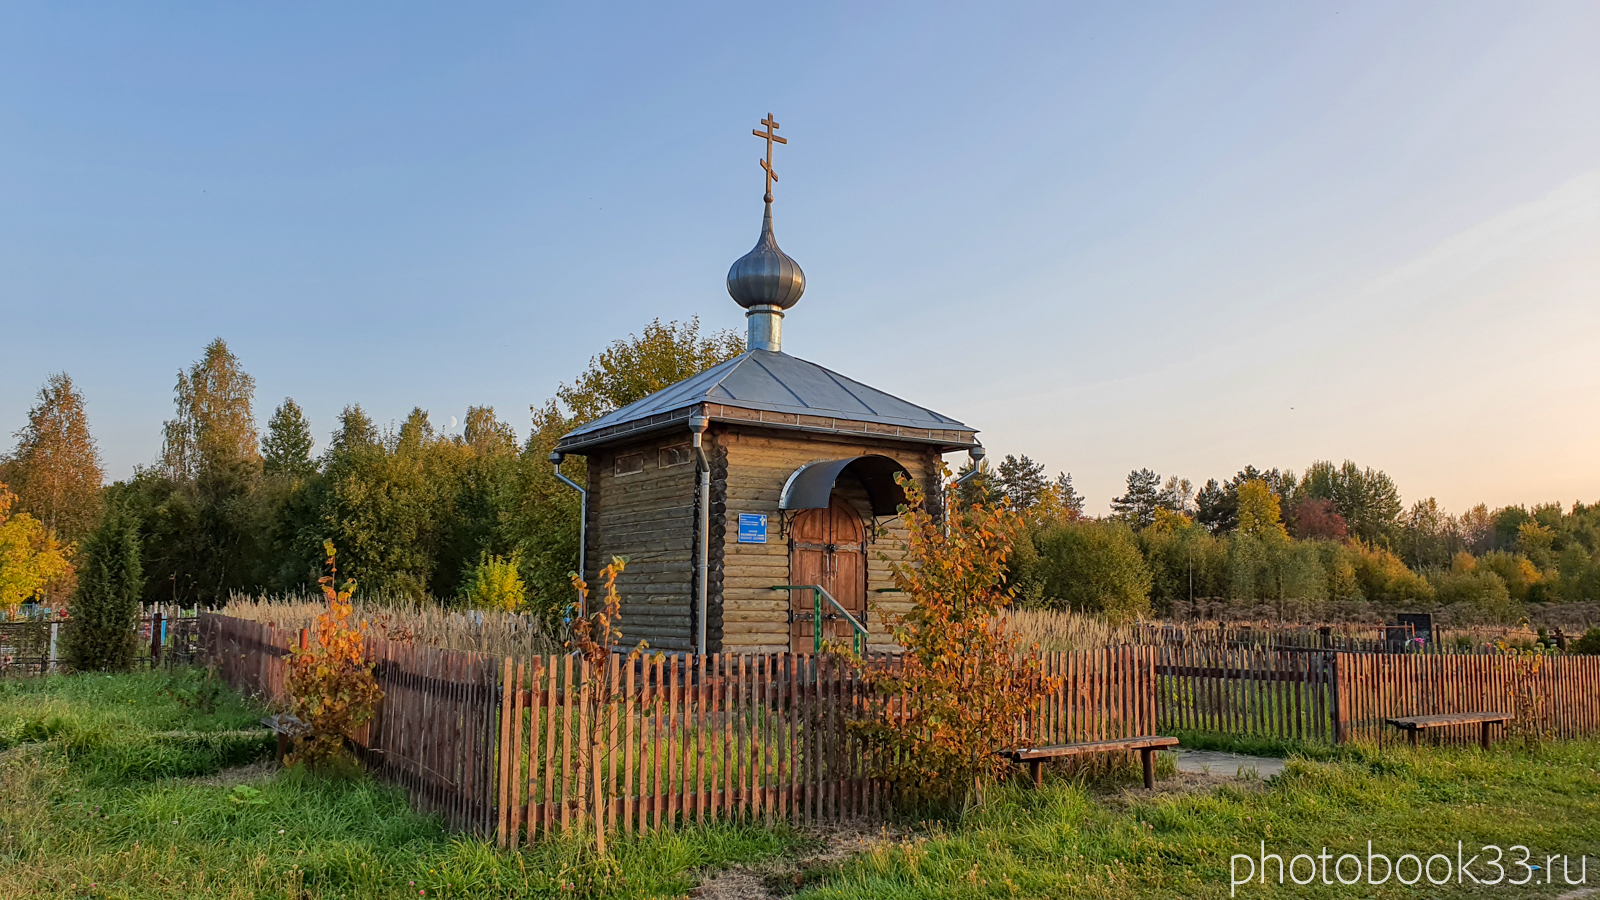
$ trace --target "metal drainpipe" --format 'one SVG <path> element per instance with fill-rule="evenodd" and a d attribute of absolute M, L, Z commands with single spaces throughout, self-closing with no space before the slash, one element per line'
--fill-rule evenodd
<path fill-rule="evenodd" d="M 967 474 L 960 477 L 955 481 L 955 486 L 959 487 L 976 476 L 981 472 L 981 463 L 986 455 L 985 449 L 981 444 L 972 448 L 968 451 L 973 467 Z"/>
<path fill-rule="evenodd" d="M 556 478 L 578 492 L 580 496 L 580 541 L 578 559 L 578 575 L 586 580 L 587 576 L 585 565 L 587 510 L 587 490 L 565 476 L 559 469 L 565 455 L 558 451 L 552 451 L 547 459 L 553 464 Z M 580 593 L 578 600 L 578 616 L 586 615 L 584 594 Z"/>
<path fill-rule="evenodd" d="M 707 652 L 708 575 L 710 470 L 709 462 L 704 450 L 703 438 L 708 422 L 704 416 L 697 415 L 688 420 L 692 434 L 692 447 L 696 456 L 699 471 L 698 494 L 699 521 L 698 530 L 697 581 L 697 625 L 696 646 L 698 654 L 703 655 Z"/>
<path fill-rule="evenodd" d="M 981 471 L 981 463 L 986 455 L 986 449 L 980 444 L 968 450 L 972 465 L 972 469 L 965 475 L 958 478 L 954 483 L 954 487 L 958 488 L 968 481 L 977 476 Z M 941 513 L 943 527 L 946 535 L 948 535 L 950 526 L 949 518 Z"/>

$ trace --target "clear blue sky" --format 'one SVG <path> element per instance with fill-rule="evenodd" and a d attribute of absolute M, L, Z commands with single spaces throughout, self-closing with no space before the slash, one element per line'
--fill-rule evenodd
<path fill-rule="evenodd" d="M 786 321 L 785 349 L 978 426 L 994 453 L 1023 452 L 1073 476 L 1100 510 L 1135 466 L 1196 479 L 1346 456 L 1394 474 L 1408 502 L 1433 494 L 1449 507 L 1600 497 L 1600 3 L 1272 3 L 1246 4 L 845 5 L 217 4 L 6 4 L 0 25 L 0 432 L 14 432 L 48 373 L 66 370 L 81 384 L 112 479 L 155 457 L 176 374 L 220 334 L 257 379 L 260 421 L 287 394 L 303 404 L 324 441 L 340 406 L 359 401 L 381 421 L 424 406 L 441 426 L 473 404 L 490 404 L 526 434 L 528 413 L 607 342 L 661 316 L 743 329 L 722 282 L 728 265 L 754 243 L 761 211 L 756 120 L 771 110 L 792 142 L 778 154 L 777 237 L 808 273 L 808 293 Z"/>

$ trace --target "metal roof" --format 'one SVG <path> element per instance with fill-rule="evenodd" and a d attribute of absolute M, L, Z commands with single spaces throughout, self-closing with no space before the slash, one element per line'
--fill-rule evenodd
<path fill-rule="evenodd" d="M 569 449 L 595 442 L 584 437 L 704 403 L 783 414 L 833 418 L 913 429 L 963 431 L 975 430 L 953 419 L 868 386 L 820 366 L 779 351 L 752 350 L 597 419 L 563 436 L 557 449 Z"/>

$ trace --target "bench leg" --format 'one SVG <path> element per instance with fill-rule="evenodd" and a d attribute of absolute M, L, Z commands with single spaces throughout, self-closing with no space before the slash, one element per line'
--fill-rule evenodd
<path fill-rule="evenodd" d="M 281 766 L 285 759 L 287 748 L 287 734 L 281 731 L 277 734 L 276 741 L 276 755 L 277 763 Z"/>
<path fill-rule="evenodd" d="M 1145 789 L 1154 789 L 1154 748 L 1141 748 L 1142 763 Z"/>
<path fill-rule="evenodd" d="M 1487 751 L 1490 747 L 1490 736 L 1489 738 L 1490 723 L 1486 721 L 1481 723 L 1481 748 Z"/>
<path fill-rule="evenodd" d="M 1036 789 L 1042 787 L 1042 760 L 1029 760 L 1030 773 Z"/>
<path fill-rule="evenodd" d="M 1410 747 L 1416 748 L 1418 744 L 1418 735 L 1419 729 L 1413 728 L 1408 730 Z"/>

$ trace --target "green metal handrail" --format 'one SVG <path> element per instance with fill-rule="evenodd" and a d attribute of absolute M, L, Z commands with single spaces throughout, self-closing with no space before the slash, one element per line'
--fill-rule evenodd
<path fill-rule="evenodd" d="M 815 652 L 820 654 L 822 650 L 822 632 L 823 615 L 821 603 L 817 602 L 818 597 L 825 599 L 851 627 L 853 632 L 852 641 L 857 656 L 862 656 L 867 650 L 869 634 L 866 628 L 847 610 L 821 586 L 814 585 L 776 585 L 771 589 L 784 591 L 807 590 L 813 591 L 814 647 Z"/>

